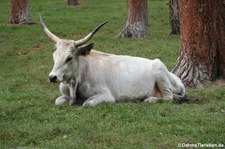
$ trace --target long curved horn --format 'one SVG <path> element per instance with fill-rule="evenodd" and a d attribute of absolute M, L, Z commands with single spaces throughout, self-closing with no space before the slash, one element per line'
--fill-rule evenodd
<path fill-rule="evenodd" d="M 40 24 L 42 27 L 44 31 L 49 38 L 56 43 L 57 42 L 61 39 L 55 35 L 51 32 L 49 30 L 44 23 L 42 19 L 41 13 L 40 15 L 39 13 L 40 20 Z"/>
<path fill-rule="evenodd" d="M 80 46 L 88 42 L 100 28 L 104 25 L 108 23 L 109 22 L 104 22 L 99 25 L 91 32 L 85 37 L 84 38 L 77 41 L 75 41 L 75 45 L 78 46 Z"/>

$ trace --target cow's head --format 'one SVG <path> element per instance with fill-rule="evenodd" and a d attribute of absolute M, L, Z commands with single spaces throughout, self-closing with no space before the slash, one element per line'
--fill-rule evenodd
<path fill-rule="evenodd" d="M 108 22 L 105 22 L 96 27 L 96 28 L 85 37 L 82 39 L 75 41 L 76 40 L 71 40 L 61 39 L 48 30 L 42 19 L 41 14 L 40 16 L 40 23 L 43 28 L 44 31 L 47 35 L 55 44 L 55 50 L 53 54 L 54 65 L 52 70 L 49 75 L 49 78 L 50 82 L 66 82 L 68 81 L 75 76 L 78 64 L 78 56 L 86 55 L 92 49 L 94 44 L 93 43 L 86 45 L 83 44 L 87 43 L 94 35 L 103 25 L 107 23 Z"/>

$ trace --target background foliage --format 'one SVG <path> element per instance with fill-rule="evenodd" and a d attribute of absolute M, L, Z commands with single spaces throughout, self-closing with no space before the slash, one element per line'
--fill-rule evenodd
<path fill-rule="evenodd" d="M 20 146 L 38 148 L 155 148 L 176 148 L 178 143 L 221 143 L 225 144 L 224 140 L 225 136 L 224 122 L 225 98 L 225 87 L 224 83 L 219 81 L 214 84 L 206 83 L 205 88 L 197 89 L 187 89 L 187 95 L 195 100 L 195 104 L 178 104 L 163 102 L 151 104 L 139 103 L 140 104 L 130 103 L 102 104 L 95 107 L 84 108 L 80 106 L 70 106 L 66 105 L 58 106 L 54 106 L 54 99 L 59 96 L 58 85 L 49 83 L 48 80 L 48 74 L 52 67 L 52 57 L 53 47 L 51 42 L 44 34 L 39 24 L 28 26 L 6 24 L 9 11 L 9 0 L 2 0 L 0 7 L 0 148 L 10 148 Z M 30 8 L 31 16 L 37 23 L 39 13 L 41 13 L 45 22 L 49 29 L 61 38 L 74 39 L 78 39 L 83 37 L 97 25 L 102 22 L 109 21 L 110 23 L 103 27 L 92 40 L 95 44 L 95 50 L 117 54 L 138 56 L 145 57 L 150 59 L 159 58 L 171 69 L 176 60 L 179 50 L 179 36 L 167 36 L 170 31 L 167 0 L 149 0 L 149 37 L 142 39 L 119 39 L 115 37 L 119 32 L 125 22 L 126 12 L 126 1 L 116 0 L 113 1 L 109 0 L 102 1 L 98 0 L 80 0 L 80 5 L 77 7 L 69 7 L 65 5 L 65 1 L 59 0 L 41 0 L 37 1 L 30 1 Z"/>

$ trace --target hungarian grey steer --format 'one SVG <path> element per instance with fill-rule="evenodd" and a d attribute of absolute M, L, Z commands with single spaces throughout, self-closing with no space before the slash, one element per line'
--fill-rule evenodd
<path fill-rule="evenodd" d="M 54 65 L 52 70 L 49 75 L 50 82 L 60 82 L 60 92 L 63 94 L 55 100 L 55 104 L 58 105 L 67 102 L 71 105 L 77 103 L 78 99 L 83 102 L 83 106 L 94 106 L 103 102 L 109 102 L 113 103 L 119 101 L 136 101 L 153 102 L 159 99 L 167 100 L 171 100 L 184 97 L 185 93 L 185 87 L 179 78 L 168 70 L 164 64 L 158 59 L 151 60 L 139 57 L 135 57 L 124 55 L 117 55 L 100 52 L 92 49 L 94 45 L 94 43 L 86 44 L 93 36 L 106 22 L 101 24 L 98 26 L 84 38 L 79 40 L 72 40 L 62 39 L 53 34 L 46 26 L 43 21 L 40 15 L 40 23 L 45 33 L 55 44 L 55 50 L 53 54 Z"/>

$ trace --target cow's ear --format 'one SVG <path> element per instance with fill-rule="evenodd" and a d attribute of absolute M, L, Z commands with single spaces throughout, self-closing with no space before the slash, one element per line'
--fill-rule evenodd
<path fill-rule="evenodd" d="M 90 52 L 94 45 L 94 43 L 89 43 L 91 44 L 81 46 L 77 48 L 77 55 L 80 56 L 85 56 L 90 54 Z"/>

